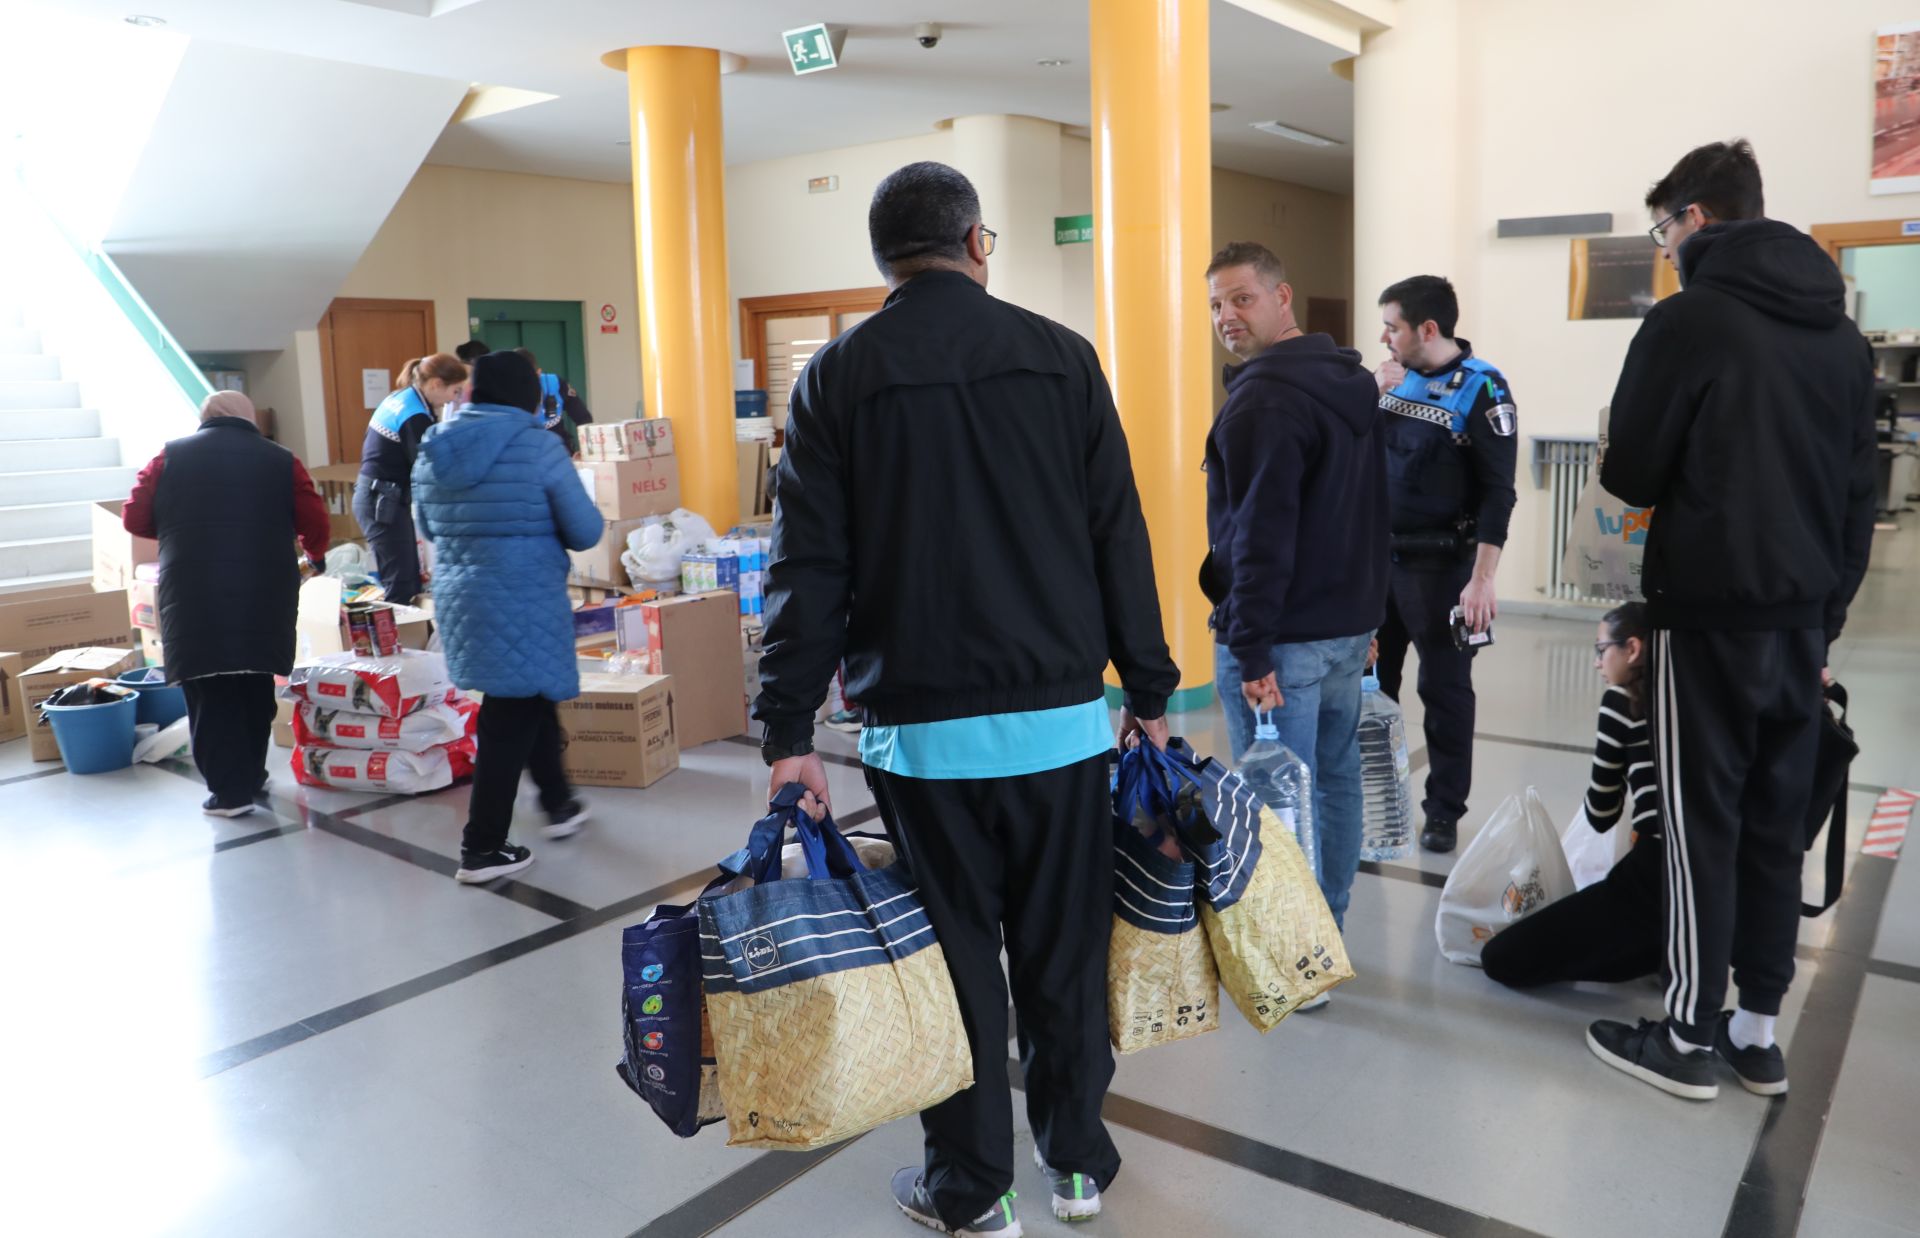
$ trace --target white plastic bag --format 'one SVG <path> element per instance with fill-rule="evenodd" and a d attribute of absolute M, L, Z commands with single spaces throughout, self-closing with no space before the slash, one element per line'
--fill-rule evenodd
<path fill-rule="evenodd" d="M 1632 845 L 1632 831 L 1621 821 L 1604 833 L 1594 829 L 1588 818 L 1583 804 L 1561 836 L 1561 843 L 1576 890 L 1584 889 L 1603 879 L 1626 854 Z"/>
<path fill-rule="evenodd" d="M 705 519 L 689 509 L 679 507 L 661 520 L 650 522 L 631 532 L 621 558 L 631 580 L 637 584 L 653 585 L 662 582 L 679 582 L 682 557 L 695 547 L 716 537 L 714 529 Z"/>
<path fill-rule="evenodd" d="M 138 738 L 133 758 L 136 763 L 157 763 L 185 753 L 190 747 L 190 720 L 184 715 L 167 726 L 159 729 L 154 735 Z"/>
<path fill-rule="evenodd" d="M 1573 880 L 1555 828 L 1536 790 L 1530 786 L 1522 796 L 1512 796 L 1504 801 L 1458 859 L 1444 887 L 1434 923 L 1440 952 L 1450 961 L 1478 966 L 1483 945 L 1501 930 L 1574 890 Z"/>

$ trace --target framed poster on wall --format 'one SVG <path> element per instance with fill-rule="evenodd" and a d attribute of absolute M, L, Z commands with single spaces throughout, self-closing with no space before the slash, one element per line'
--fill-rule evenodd
<path fill-rule="evenodd" d="M 1872 160 L 1870 193 L 1876 195 L 1920 192 L 1920 22 L 1880 28 L 1876 33 Z"/>
<path fill-rule="evenodd" d="M 1576 237 L 1570 242 L 1569 320 L 1644 318 L 1655 303 L 1680 290 L 1677 275 L 1658 247 L 1644 237 Z"/>

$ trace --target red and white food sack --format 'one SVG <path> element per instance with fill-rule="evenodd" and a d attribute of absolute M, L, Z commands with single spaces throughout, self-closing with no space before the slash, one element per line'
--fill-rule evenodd
<path fill-rule="evenodd" d="M 340 789 L 415 794 L 439 790 L 472 773 L 474 746 L 472 740 L 437 746 L 419 753 L 326 747 L 317 745 L 295 747 L 291 764 L 297 780 L 304 785 Z"/>
<path fill-rule="evenodd" d="M 304 702 L 296 708 L 293 725 L 296 744 L 390 751 L 420 752 L 432 747 L 473 737 L 479 704 L 457 694 L 447 701 L 428 705 L 399 719 L 378 714 L 361 714 Z"/>
<path fill-rule="evenodd" d="M 350 652 L 319 656 L 294 668 L 287 685 L 287 694 L 292 700 L 336 710 L 401 718 L 429 705 L 447 701 L 455 691 L 449 679 L 444 657 L 441 653 L 404 649 L 393 656 L 371 657 Z"/>

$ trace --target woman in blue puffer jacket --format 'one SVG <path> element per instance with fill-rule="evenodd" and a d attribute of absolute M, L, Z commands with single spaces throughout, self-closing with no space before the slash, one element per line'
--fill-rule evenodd
<path fill-rule="evenodd" d="M 603 524 L 559 439 L 542 429 L 533 415 L 542 394 L 536 372 L 526 360 L 508 351 L 478 357 L 473 366 L 471 403 L 425 434 L 411 482 L 421 531 L 435 548 L 434 612 L 454 684 L 485 694 L 477 721 L 477 750 L 470 806 L 456 881 L 478 884 L 522 870 L 532 862 L 531 850 L 507 842 L 521 771 L 531 772 L 548 818 L 545 836 L 558 839 L 577 832 L 587 815 L 565 778 L 556 703 L 580 694 L 567 580 L 570 550 L 590 549 L 602 536 Z"/>

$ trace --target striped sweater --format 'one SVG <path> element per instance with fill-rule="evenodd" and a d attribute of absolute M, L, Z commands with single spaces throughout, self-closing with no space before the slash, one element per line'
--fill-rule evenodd
<path fill-rule="evenodd" d="M 1638 834 L 1659 838 L 1662 820 L 1655 771 L 1651 756 L 1648 724 L 1644 718 L 1635 718 L 1629 696 L 1623 688 L 1608 686 L 1599 709 L 1593 769 L 1584 804 L 1588 819 L 1595 830 L 1607 831 L 1621 819 L 1623 804 L 1631 797 L 1629 828 Z"/>

